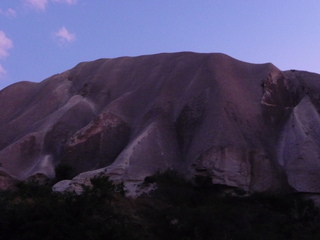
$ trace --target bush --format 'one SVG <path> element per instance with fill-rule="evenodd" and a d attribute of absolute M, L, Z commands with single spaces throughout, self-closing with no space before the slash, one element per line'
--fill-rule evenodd
<path fill-rule="evenodd" d="M 135 231 L 136 227 L 131 215 L 122 207 L 128 205 L 127 200 L 122 193 L 122 189 L 120 184 L 114 184 L 106 177 L 100 176 L 92 179 L 92 187 L 84 189 L 83 194 L 79 195 L 72 193 L 56 193 L 49 191 L 50 187 L 27 183 L 19 183 L 15 191 L 0 192 L 0 239 L 10 240 L 31 239 L 37 240 L 38 239 L 137 239 Z"/>
<path fill-rule="evenodd" d="M 67 164 L 59 163 L 55 168 L 55 181 L 57 182 L 62 180 L 71 179 L 75 176 L 74 168 L 71 165 Z"/>
<path fill-rule="evenodd" d="M 146 184 L 153 183 L 157 184 L 158 188 L 152 192 L 133 199 L 124 197 L 123 184 L 112 183 L 107 176 L 97 176 L 91 180 L 92 186 L 84 188 L 83 193 L 79 195 L 72 193 L 54 193 L 50 191 L 50 186 L 33 183 L 19 183 L 15 191 L 0 191 L 0 239 L 12 240 L 35 239 L 73 239 L 78 240 L 87 239 L 142 240 L 146 239 L 165 240 L 175 239 L 188 240 L 220 240 L 224 239 L 243 240 L 263 240 L 276 239 L 281 240 L 320 239 L 320 221 L 318 208 L 311 202 L 294 195 L 278 195 L 256 194 L 248 196 L 231 196 L 219 194 L 229 187 L 223 186 L 215 186 L 207 179 L 202 179 L 198 181 L 187 181 L 174 171 L 169 171 L 146 178 Z"/>
<path fill-rule="evenodd" d="M 152 231 L 155 239 L 197 239 L 201 240 L 222 239 L 246 240 L 251 239 L 267 240 L 272 239 L 315 239 L 314 236 L 320 236 L 320 221 L 318 209 L 314 206 L 313 202 L 304 200 L 294 195 L 281 195 L 259 194 L 249 195 L 239 189 L 221 185 L 213 185 L 210 179 L 202 177 L 194 180 L 194 184 L 185 180 L 175 172 L 170 171 L 147 178 L 147 183 L 156 183 L 158 187 L 149 197 L 154 200 L 158 201 L 157 205 L 152 205 L 153 211 L 148 208 L 145 209 L 144 215 L 149 223 L 153 222 Z M 230 190 L 238 194 L 227 195 L 222 193 Z"/>

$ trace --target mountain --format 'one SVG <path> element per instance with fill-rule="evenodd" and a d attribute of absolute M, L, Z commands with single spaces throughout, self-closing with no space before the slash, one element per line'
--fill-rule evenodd
<path fill-rule="evenodd" d="M 63 164 L 72 166 L 77 176 L 71 180 L 64 180 L 53 186 L 56 191 L 75 189 L 97 174 L 105 174 L 116 180 L 124 181 L 126 188 L 132 192 L 138 191 L 138 186 L 145 177 L 167 169 L 177 170 L 188 178 L 199 176 L 211 177 L 213 183 L 242 188 L 247 191 L 262 192 L 294 191 L 315 193 L 320 192 L 320 75 L 303 71 L 282 71 L 270 63 L 262 64 L 253 64 L 240 61 L 220 53 L 203 54 L 188 52 L 182 52 L 99 60 L 81 63 L 67 71 L 50 77 L 39 83 L 19 82 L 0 91 L 0 188 L 8 188 L 15 181 L 44 176 L 54 179 L 56 166 Z"/>

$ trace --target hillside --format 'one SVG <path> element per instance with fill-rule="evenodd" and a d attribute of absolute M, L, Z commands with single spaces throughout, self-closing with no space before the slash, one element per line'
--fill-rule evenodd
<path fill-rule="evenodd" d="M 176 170 L 188 178 L 199 176 L 209 177 L 214 184 L 221 184 L 255 192 L 287 192 L 293 191 L 315 193 L 320 192 L 320 117 L 320 75 L 301 71 L 282 71 L 270 63 L 262 64 L 245 63 L 223 54 L 207 54 L 180 52 L 134 57 L 125 57 L 84 62 L 65 72 L 50 77 L 39 83 L 19 82 L 0 91 L 0 188 L 7 189 L 17 180 L 43 177 L 54 178 L 56 165 L 62 164 L 71 166 L 77 176 L 72 180 L 59 182 L 54 188 L 59 191 L 74 190 L 97 174 L 102 173 L 114 180 L 124 181 L 126 189 L 134 195 L 139 185 L 146 177 L 167 169 Z"/>

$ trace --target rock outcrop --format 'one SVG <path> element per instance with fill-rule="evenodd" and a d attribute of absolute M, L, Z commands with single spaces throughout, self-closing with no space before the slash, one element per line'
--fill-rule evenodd
<path fill-rule="evenodd" d="M 301 71 L 281 71 L 270 63 L 262 64 L 252 64 L 239 61 L 223 54 L 203 54 L 183 52 L 99 60 L 81 63 L 72 69 L 53 76 L 39 83 L 22 82 L 14 84 L 0 91 L 0 140 L 1 186 L 9 179 L 23 180 L 39 174 L 53 179 L 55 166 L 62 163 L 71 165 L 79 175 L 72 180 L 60 182 L 55 186 L 55 190 L 75 189 L 97 174 L 106 174 L 115 180 L 124 181 L 128 189 L 133 190 L 145 177 L 166 169 L 174 169 L 190 177 L 198 175 L 211 177 L 213 183 L 238 187 L 250 191 L 294 191 L 320 193 L 320 75 Z"/>

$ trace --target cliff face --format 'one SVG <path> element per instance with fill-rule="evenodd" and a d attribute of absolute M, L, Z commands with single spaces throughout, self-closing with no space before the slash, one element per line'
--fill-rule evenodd
<path fill-rule="evenodd" d="M 132 189 L 147 176 L 168 168 L 175 169 L 190 177 L 197 175 L 209 176 L 213 183 L 239 187 L 251 191 L 278 191 L 295 190 L 303 192 L 320 192 L 320 186 L 320 104 L 320 75 L 298 71 L 281 71 L 271 64 L 251 64 L 239 61 L 222 54 L 203 54 L 185 52 L 134 57 L 125 57 L 114 59 L 103 59 L 80 64 L 68 71 L 53 76 L 39 83 L 21 82 L 10 86 L 0 91 L 0 158 L 2 177 L 0 181 L 11 179 L 25 179 L 38 174 L 54 177 L 54 167 L 61 162 L 72 165 L 79 175 L 71 181 L 64 181 L 56 185 L 57 190 L 74 188 L 99 172 L 109 175 L 114 179 L 124 180 L 128 188 Z"/>

